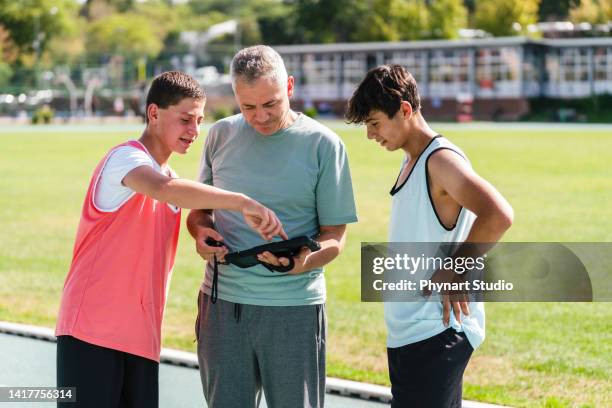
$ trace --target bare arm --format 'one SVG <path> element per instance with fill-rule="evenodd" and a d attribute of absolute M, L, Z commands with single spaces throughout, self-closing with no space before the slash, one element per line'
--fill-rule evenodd
<path fill-rule="evenodd" d="M 186 221 L 188 230 L 190 234 L 193 238 L 197 238 L 199 228 L 213 228 L 213 222 L 212 211 L 208 210 L 192 209 L 189 214 Z"/>
<path fill-rule="evenodd" d="M 156 200 L 169 203 L 184 208 L 226 209 L 239 211 L 248 199 L 245 195 L 227 191 L 186 179 L 174 179 L 164 175 L 147 166 L 140 166 L 130 171 L 123 179 L 123 184 L 135 191 L 146 195 Z"/>
<path fill-rule="evenodd" d="M 513 211 L 511 206 L 499 192 L 488 182 L 474 172 L 464 159 L 454 152 L 446 149 L 435 153 L 430 157 L 428 170 L 431 178 L 432 185 L 443 190 L 457 203 L 473 212 L 477 216 L 467 237 L 466 242 L 493 244 L 497 242 L 510 227 L 513 221 Z M 445 325 L 449 324 L 451 307 L 457 321 L 461 321 L 460 311 L 469 316 L 469 303 L 465 294 L 459 294 L 451 299 L 448 294 L 443 296 L 443 321 Z M 440 275 L 432 279 L 453 280 L 445 273 L 449 271 L 439 271 Z M 459 255 L 466 248 L 459 248 L 455 256 Z"/>
<path fill-rule="evenodd" d="M 124 177 L 123 184 L 135 191 L 162 202 L 167 202 L 183 208 L 227 209 L 241 212 L 247 224 L 261 235 L 264 239 L 269 240 L 275 235 L 286 236 L 281 224 L 274 212 L 243 194 L 230 192 L 186 179 L 174 179 L 159 173 L 149 166 L 141 166 L 132 170 Z"/>
<path fill-rule="evenodd" d="M 432 183 L 445 191 L 460 205 L 470 210 L 476 215 L 476 219 L 465 242 L 478 242 L 493 243 L 498 241 L 512 224 L 513 220 L 513 211 L 511 206 L 499 192 L 488 182 L 473 171 L 462 157 L 454 152 L 446 149 L 437 152 L 430 157 L 429 164 L 429 173 Z"/>

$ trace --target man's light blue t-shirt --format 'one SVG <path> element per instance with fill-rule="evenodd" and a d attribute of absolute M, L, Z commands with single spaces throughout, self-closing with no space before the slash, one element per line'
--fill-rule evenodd
<path fill-rule="evenodd" d="M 334 132 L 301 113 L 292 125 L 269 136 L 260 135 L 239 114 L 219 121 L 212 126 L 205 143 L 200 172 L 200 181 L 226 190 L 243 193 L 273 210 L 280 219 L 290 239 L 303 235 L 314 237 L 319 233 L 319 226 L 347 224 L 357 221 L 351 178 L 344 143 Z M 219 265 L 218 298 L 235 303 L 274 306 L 292 306 L 324 303 L 326 295 L 323 267 L 297 275 L 289 275 L 271 271 L 260 265 L 245 269 L 230 265 Z M 247 225 L 239 212 L 214 210 L 215 229 L 224 237 L 224 243 L 233 251 L 243 250 L 266 243 L 262 238 Z M 212 281 L 212 265 L 208 264 L 202 290 L 209 295 Z"/>

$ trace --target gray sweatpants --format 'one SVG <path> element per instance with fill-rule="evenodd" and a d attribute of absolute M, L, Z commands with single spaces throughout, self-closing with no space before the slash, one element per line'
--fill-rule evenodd
<path fill-rule="evenodd" d="M 219 299 L 213 305 L 208 295 L 201 292 L 198 298 L 199 311 L 195 329 L 198 342 L 198 357 L 204 394 L 209 408 L 246 408 L 257 407 L 263 390 L 269 408 L 323 407 L 325 392 L 325 354 L 326 320 L 324 304 L 303 306 L 260 306 L 230 303 Z"/>

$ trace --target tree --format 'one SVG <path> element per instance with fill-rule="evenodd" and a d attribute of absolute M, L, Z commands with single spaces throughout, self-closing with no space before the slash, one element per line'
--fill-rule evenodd
<path fill-rule="evenodd" d="M 151 21 L 144 16 L 132 13 L 126 13 L 124 14 L 115 14 L 100 19 L 91 23 L 88 28 L 87 45 L 87 49 L 94 53 L 104 55 L 121 55 L 125 57 L 141 57 L 145 56 L 154 58 L 161 52 L 163 45 L 163 38 L 159 38 L 156 32 L 153 21 Z"/>
<path fill-rule="evenodd" d="M 429 25 L 430 37 L 435 39 L 450 38 L 457 38 L 459 29 L 467 27 L 467 10 L 462 0 L 437 0 L 432 2 L 429 7 Z"/>
<path fill-rule="evenodd" d="M 538 15 L 539 0 L 477 0 L 475 7 L 474 23 L 476 28 L 486 31 L 496 36 L 504 36 L 515 35 L 518 33 L 526 34 L 528 25 L 537 23 Z"/>
<path fill-rule="evenodd" d="M 426 38 L 430 36 L 429 25 L 429 10 L 426 6 L 424 0 L 402 0 L 394 3 L 393 14 L 395 17 L 395 22 L 400 40 L 416 40 Z"/>
<path fill-rule="evenodd" d="M 55 36 L 49 42 L 43 55 L 43 62 L 50 66 L 60 64 L 70 64 L 78 62 L 86 52 L 86 41 L 87 21 L 82 17 L 75 17 L 67 21 L 66 26 L 61 36 Z"/>
<path fill-rule="evenodd" d="M 354 30 L 357 24 L 361 24 L 361 19 L 367 6 L 366 1 L 360 0 L 353 1 L 347 0 L 297 0 L 296 8 L 297 18 L 297 24 L 302 30 L 302 42 L 322 43 L 341 42 L 348 42 L 350 32 Z"/>
<path fill-rule="evenodd" d="M 4 87 L 8 85 L 13 74 L 13 71 L 10 66 L 8 62 L 12 62 L 17 58 L 12 49 L 13 45 L 11 44 L 8 31 L 6 31 L 0 24 L 0 87 Z"/>
<path fill-rule="evenodd" d="M 0 87 L 4 87 L 8 85 L 9 85 L 11 77 L 13 76 L 13 71 L 9 64 L 3 63 L 5 62 L 0 62 Z"/>
<path fill-rule="evenodd" d="M 612 21 L 612 0 L 600 0 L 600 2 L 602 9 L 604 13 L 607 18 L 608 22 Z"/>
<path fill-rule="evenodd" d="M 157 0 L 153 1 L 151 0 L 144 3 L 140 2 L 132 7 L 132 13 L 145 17 L 153 27 L 156 37 L 163 41 L 169 32 L 176 30 L 179 24 L 180 15 L 177 9 L 171 7 L 163 1 Z M 124 0 L 126 4 L 131 2 Z"/>
<path fill-rule="evenodd" d="M 410 40 L 428 38 L 457 38 L 459 28 L 467 26 L 467 11 L 462 0 L 305 0 L 296 0 L 297 25 L 303 28 L 303 41 L 312 42 L 376 41 Z"/>
<path fill-rule="evenodd" d="M 393 40 L 400 37 L 396 30 L 396 21 L 392 12 L 401 10 L 397 3 L 404 2 L 401 0 L 298 0 L 296 5 L 297 25 L 302 29 L 302 41 L 320 43 L 360 41 Z"/>
<path fill-rule="evenodd" d="M 559 21 L 567 19 L 569 11 L 571 6 L 579 0 L 542 0 L 540 4 L 539 11 L 539 21 Z"/>
<path fill-rule="evenodd" d="M 107 0 L 88 0 L 82 7 L 81 14 L 86 17 L 88 21 L 93 21 L 106 17 L 118 12 L 117 11 L 116 7 Z"/>
<path fill-rule="evenodd" d="M 394 12 L 400 11 L 397 3 L 404 3 L 404 0 L 371 0 L 367 3 L 363 4 L 362 10 L 355 10 L 362 15 L 356 17 L 355 21 L 361 21 L 360 24 L 352 24 L 353 28 L 349 35 L 348 40 L 357 42 L 366 41 L 396 41 L 400 39 L 400 34 L 397 29 L 397 24 L 398 20 Z"/>
<path fill-rule="evenodd" d="M 294 5 L 283 2 L 272 2 L 269 6 L 257 14 L 257 21 L 261 35 L 265 42 L 272 45 L 281 44 L 291 44 L 300 43 L 301 31 L 297 24 L 297 16 Z"/>
<path fill-rule="evenodd" d="M 577 24 L 580 23 L 603 24 L 612 19 L 612 0 L 580 0 L 580 3 L 572 6 L 569 13 L 569 20 Z"/>
<path fill-rule="evenodd" d="M 96 20 L 110 15 L 116 13 L 124 13 L 132 10 L 143 1 L 127 0 L 86 0 L 82 7 L 81 13 L 89 20 Z M 157 1 L 146 1 L 146 3 L 154 3 Z"/>
<path fill-rule="evenodd" d="M 6 64 L 11 64 L 15 62 L 18 56 L 18 50 L 11 38 L 10 33 L 4 26 L 0 24 L 0 61 Z"/>
<path fill-rule="evenodd" d="M 71 0 L 31 0 L 18 2 L 10 0 L 0 0 L 0 23 L 10 34 L 10 39 L 19 50 L 20 59 L 28 54 L 40 53 L 44 52 L 49 42 L 54 38 L 60 37 L 70 24 L 70 20 L 76 18 L 77 4 Z"/>
<path fill-rule="evenodd" d="M 189 6 L 193 11 L 194 13 L 202 15 L 212 12 L 216 12 L 225 14 L 229 16 L 238 15 L 240 10 L 250 6 L 251 1 L 238 1 L 216 0 L 192 0 L 189 2 Z"/>

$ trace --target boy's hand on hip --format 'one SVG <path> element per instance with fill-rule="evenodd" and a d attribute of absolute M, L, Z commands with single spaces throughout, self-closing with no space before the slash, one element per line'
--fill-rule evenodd
<path fill-rule="evenodd" d="M 450 314 L 451 308 L 458 323 L 461 323 L 461 313 L 468 317 L 470 313 L 469 308 L 469 301 L 468 297 L 466 293 L 456 293 L 452 294 L 446 293 L 442 295 L 443 313 L 443 322 L 445 326 L 448 326 L 450 322 Z"/>
<path fill-rule="evenodd" d="M 468 317 L 470 313 L 469 306 L 469 299 L 467 291 L 461 290 L 441 290 L 440 292 L 443 309 L 443 325 L 448 326 L 450 322 L 451 309 L 458 323 L 461 323 L 461 313 Z M 458 274 L 452 269 L 443 268 L 435 272 L 429 280 L 433 283 L 442 284 L 446 285 L 451 284 L 455 284 L 461 287 L 466 281 L 466 274 Z M 433 291 L 427 288 L 423 290 L 423 297 L 430 297 Z"/>

